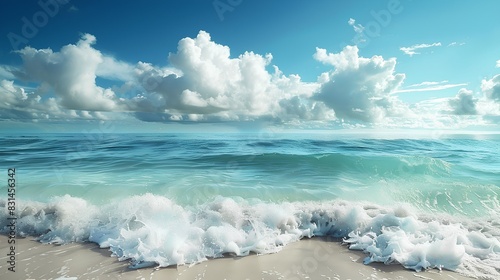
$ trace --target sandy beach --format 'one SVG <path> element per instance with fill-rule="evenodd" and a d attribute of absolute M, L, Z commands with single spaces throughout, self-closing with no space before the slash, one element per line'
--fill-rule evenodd
<path fill-rule="evenodd" d="M 363 265 L 362 261 L 364 257 L 363 253 L 349 250 L 338 242 L 331 242 L 319 238 L 305 239 L 287 246 L 279 253 L 267 255 L 253 255 L 245 257 L 236 257 L 228 256 L 224 258 L 209 260 L 196 265 L 164 268 L 146 268 L 135 270 L 129 269 L 126 261 L 121 262 L 110 256 L 110 252 L 106 249 L 101 249 L 94 243 L 81 244 L 53 245 L 42 244 L 29 238 L 16 238 L 16 255 L 15 272 L 9 271 L 8 256 L 9 250 L 6 236 L 0 236 L 1 251 L 0 266 L 0 279 L 10 280 L 27 279 L 177 279 L 285 279 L 471 279 L 454 272 L 433 270 L 417 273 L 413 271 L 405 270 L 398 264 L 388 265 L 379 264 L 369 265 Z"/>

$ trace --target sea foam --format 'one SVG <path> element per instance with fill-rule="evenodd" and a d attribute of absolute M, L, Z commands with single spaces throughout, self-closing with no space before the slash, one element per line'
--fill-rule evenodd
<path fill-rule="evenodd" d="M 500 218 L 496 215 L 473 220 L 467 217 L 424 213 L 406 205 L 400 205 L 393 208 L 359 202 L 347 202 L 338 200 L 325 202 L 292 202 L 274 203 L 236 198 L 219 197 L 200 205 L 182 206 L 165 197 L 151 194 L 144 194 L 97 206 L 83 199 L 67 195 L 54 198 L 49 203 L 18 201 L 18 234 L 36 236 L 40 242 L 62 244 L 70 242 L 92 241 L 109 250 L 120 260 L 129 260 L 132 268 L 192 264 L 229 254 L 244 256 L 251 253 L 264 254 L 278 252 L 289 243 L 315 236 L 330 236 L 340 238 L 353 250 L 361 250 L 366 253 L 365 262 L 399 263 L 405 267 L 417 271 L 432 268 L 454 270 L 470 276 L 494 279 L 500 276 Z M 2 231 L 7 232 L 6 211 L 0 213 Z M 0 201 L 0 206 L 4 206 L 6 201 Z"/>

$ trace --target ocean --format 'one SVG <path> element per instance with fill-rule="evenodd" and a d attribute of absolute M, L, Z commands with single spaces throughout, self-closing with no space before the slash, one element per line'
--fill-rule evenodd
<path fill-rule="evenodd" d="M 276 253 L 289 243 L 316 236 L 325 236 L 341 240 L 352 250 L 363 250 L 366 254 L 365 262 L 399 263 L 406 268 L 418 271 L 430 268 L 447 269 L 478 277 L 500 277 L 500 135 L 442 135 L 433 139 L 333 133 L 292 134 L 262 133 L 206 134 L 71 134 L 3 135 L 0 139 L 0 151 L 5 183 L 0 186 L 0 228 L 8 234 L 8 168 L 15 168 L 16 231 L 19 236 L 34 236 L 44 243 L 94 242 L 109 249 L 118 260 L 129 260 L 132 268 L 200 263 L 211 258 L 232 254 L 239 255 Z"/>

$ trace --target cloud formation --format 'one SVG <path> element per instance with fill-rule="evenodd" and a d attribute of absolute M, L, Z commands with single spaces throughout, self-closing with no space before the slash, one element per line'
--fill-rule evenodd
<path fill-rule="evenodd" d="M 412 56 L 416 54 L 421 54 L 416 50 L 428 48 L 441 46 L 442 44 L 439 42 L 435 43 L 429 44 L 418 44 L 408 47 L 401 47 L 400 50 L 411 57 Z"/>
<path fill-rule="evenodd" d="M 478 113 L 476 106 L 478 101 L 478 99 L 474 97 L 473 92 L 469 90 L 463 88 L 459 90 L 459 91 L 457 96 L 449 100 L 449 104 L 452 109 L 452 113 L 456 115 L 477 115 Z"/>
<path fill-rule="evenodd" d="M 395 96 L 391 95 L 399 88 L 405 77 L 405 74 L 395 74 L 396 59 L 392 58 L 387 60 L 380 56 L 374 56 L 370 58 L 359 57 L 357 46 L 347 46 L 339 53 L 327 53 L 325 49 L 317 48 L 314 58 L 320 62 L 333 66 L 334 70 L 327 73 L 325 82 L 321 86 L 321 90 L 313 96 L 317 100 L 323 101 L 326 105 L 334 110 L 337 118 L 367 122 L 380 122 L 387 117 L 402 117 L 409 113 L 408 107 Z"/>
<path fill-rule="evenodd" d="M 16 77 L 12 74 L 12 70 L 11 67 L 4 65 L 0 65 L 0 79 L 9 79 L 11 80 L 15 78 Z"/>
<path fill-rule="evenodd" d="M 459 46 L 465 45 L 465 43 L 463 42 L 458 43 L 460 42 L 453 42 L 449 44 L 448 43 L 448 47 Z"/>
<path fill-rule="evenodd" d="M 467 86 L 467 83 L 451 84 L 446 80 L 445 81 L 435 82 L 427 81 L 417 84 L 410 85 L 404 88 L 399 89 L 394 93 L 422 92 L 432 91 L 436 91 L 443 90 L 458 87 Z"/>
<path fill-rule="evenodd" d="M 139 81 L 146 91 L 145 98 L 151 101 L 151 94 L 156 106 L 153 111 L 168 113 L 172 120 L 181 120 L 191 114 L 200 115 L 197 120 L 206 119 L 207 115 L 225 120 L 251 120 L 262 117 L 277 118 L 283 113 L 291 114 L 290 108 L 283 110 L 280 105 L 292 98 L 309 97 L 318 86 L 313 83 L 303 83 L 298 75 L 285 76 L 276 66 L 273 73 L 268 72 L 267 67 L 271 64 L 272 54 L 261 55 L 250 52 L 246 52 L 236 58 L 230 58 L 230 48 L 213 42 L 207 32 L 201 31 L 196 38 L 185 38 L 179 41 L 177 52 L 169 54 L 169 61 L 173 68 L 177 69 L 178 73 L 166 70 L 159 69 L 149 64 L 140 63 L 135 70 Z M 144 107 L 144 103 L 137 102 L 135 110 L 146 111 L 151 111 L 152 103 Z"/>
<path fill-rule="evenodd" d="M 484 79 L 481 84 L 481 88 L 484 93 L 485 93 L 486 97 L 495 102 L 500 103 L 500 74 L 495 76 L 492 79 L 488 80 Z"/>
<path fill-rule="evenodd" d="M 0 120 L 41 121 L 86 119 L 93 120 L 133 118 L 148 122 L 176 122 L 267 121 L 303 127 L 305 123 L 318 128 L 335 126 L 356 127 L 384 126 L 389 127 L 448 127 L 452 122 L 467 124 L 499 120 L 494 117 L 500 115 L 500 75 L 482 81 L 482 92 L 475 95 L 463 88 L 455 97 L 429 100 L 415 104 L 407 104 L 400 100 L 397 93 L 437 90 L 467 85 L 446 82 L 424 82 L 401 88 L 406 74 L 396 73 L 397 59 L 378 56 L 362 57 L 357 46 L 347 46 L 338 53 L 328 53 L 325 49 L 317 48 L 312 58 L 332 69 L 319 75 L 316 81 L 304 82 L 298 74 L 285 75 L 277 66 L 272 64 L 273 55 L 248 52 L 234 56 L 229 47 L 214 42 L 207 32 L 201 31 L 194 38 L 181 38 L 175 52 L 168 54 L 168 65 L 158 66 L 145 62 L 129 63 L 103 53 L 95 48 L 96 37 L 85 33 L 76 44 L 68 44 L 57 51 L 27 47 L 17 52 L 24 63 L 19 67 L 0 65 Z M 356 26 L 354 20 L 350 20 L 351 26 Z"/>
<path fill-rule="evenodd" d="M 64 108 L 52 97 L 42 100 L 41 94 L 36 92 L 28 92 L 23 88 L 15 85 L 13 81 L 1 80 L 0 83 L 0 94 L 2 98 L 0 100 L 0 119 L 24 121 L 55 120 L 80 119 L 96 119 L 103 120 L 107 119 L 101 112 L 92 112 L 81 110 L 69 110 Z"/>
<path fill-rule="evenodd" d="M 62 109 L 108 112 L 132 112 L 138 119 L 150 121 L 244 121 L 260 119 L 270 119 L 283 120 L 304 117 L 308 119 L 328 119 L 334 114 L 320 102 L 308 99 L 318 87 L 317 83 L 306 83 L 297 75 L 284 75 L 275 65 L 271 68 L 275 71 L 268 71 L 272 58 L 271 54 L 262 55 L 247 51 L 235 58 L 231 58 L 229 47 L 214 43 L 207 32 L 201 31 L 195 38 L 185 38 L 180 40 L 176 52 L 169 55 L 169 67 L 159 67 L 143 62 L 133 65 L 103 54 L 92 46 L 97 42 L 94 36 L 86 34 L 75 44 L 66 45 L 57 52 L 47 49 L 37 49 L 26 47 L 18 52 L 23 60 L 22 68 L 14 71 L 16 78 L 25 81 L 40 83 L 40 87 L 53 92 L 54 96 L 50 99 Z M 96 83 L 97 77 L 123 83 L 121 87 L 106 88 L 100 87 Z M 140 93 L 128 98 L 132 90 Z"/>
<path fill-rule="evenodd" d="M 23 60 L 23 67 L 22 71 L 16 73 L 17 77 L 26 80 L 46 84 L 52 88 L 63 106 L 68 109 L 99 111 L 113 111 L 117 106 L 115 102 L 115 93 L 110 89 L 105 89 L 96 85 L 96 72 L 99 66 L 103 61 L 102 54 L 90 46 L 95 43 L 96 39 L 93 35 L 85 34 L 81 38 L 76 45 L 71 44 L 63 47 L 60 52 L 54 52 L 50 49 L 37 50 L 28 46 L 18 52 Z"/>
<path fill-rule="evenodd" d="M 479 96 L 475 95 L 472 91 L 462 88 L 455 97 L 448 100 L 449 105 L 451 110 L 451 114 L 458 115 L 470 115 L 468 116 L 477 115 L 481 116 L 485 119 L 488 119 L 494 122 L 500 119 L 496 118 L 500 115 L 500 75 L 497 75 L 488 80 L 484 79 L 481 85 L 481 90 L 482 94 Z"/>
<path fill-rule="evenodd" d="M 356 24 L 356 23 L 355 19 L 351 18 L 348 20 L 348 24 L 353 27 L 354 31 L 359 34 L 363 33 L 364 29 L 364 27 L 360 24 Z"/>

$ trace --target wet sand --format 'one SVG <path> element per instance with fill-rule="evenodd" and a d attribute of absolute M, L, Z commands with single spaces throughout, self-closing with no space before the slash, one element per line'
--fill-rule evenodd
<path fill-rule="evenodd" d="M 61 245 L 42 244 L 29 238 L 16 238 L 16 255 L 15 272 L 8 271 L 8 259 L 9 247 L 6 236 L 0 236 L 0 279 L 6 280 L 35 279 L 132 279 L 207 279 L 211 280 L 228 279 L 264 279 L 268 280 L 281 279 L 291 280 L 306 279 L 340 279 L 449 279 L 471 279 L 454 272 L 448 271 L 431 270 L 417 273 L 413 271 L 406 270 L 399 264 L 384 265 L 380 264 L 364 265 L 362 262 L 365 256 L 362 252 L 352 251 L 338 242 L 331 242 L 319 238 L 305 239 L 287 246 L 279 253 L 266 255 L 252 255 L 245 257 L 228 256 L 223 258 L 209 260 L 196 265 L 162 268 L 129 269 L 127 260 L 121 262 L 110 256 L 108 249 L 102 249 L 93 243 L 77 243 Z"/>

